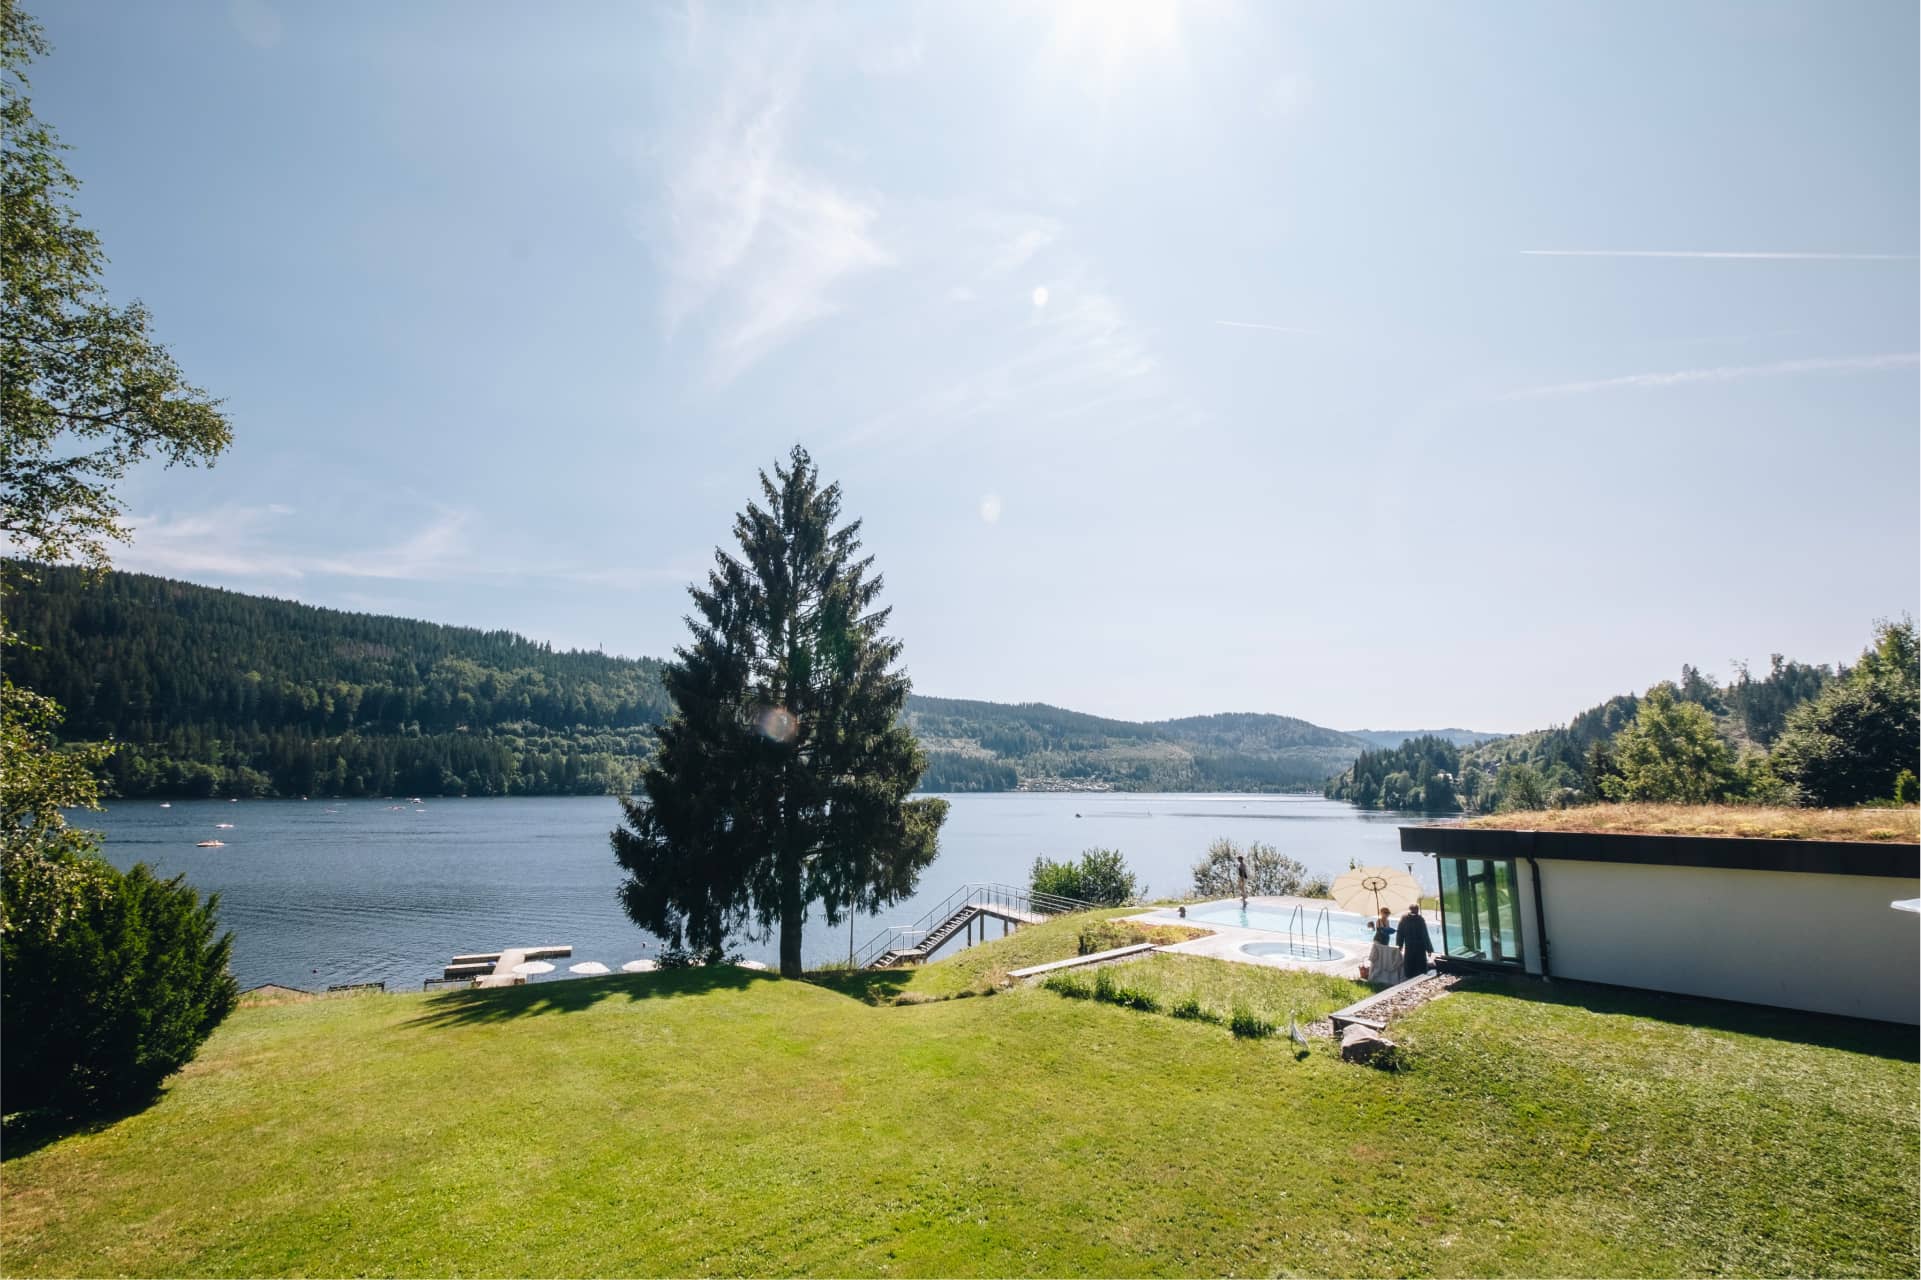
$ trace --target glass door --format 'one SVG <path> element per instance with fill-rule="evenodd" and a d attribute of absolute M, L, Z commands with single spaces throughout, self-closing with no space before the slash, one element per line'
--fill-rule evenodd
<path fill-rule="evenodd" d="M 1520 965 L 1522 961 L 1516 869 L 1513 860 L 1440 858 L 1439 867 L 1442 907 L 1443 954 L 1466 960 Z"/>

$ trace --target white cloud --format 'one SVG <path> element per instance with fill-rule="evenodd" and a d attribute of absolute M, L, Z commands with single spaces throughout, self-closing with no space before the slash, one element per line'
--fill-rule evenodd
<path fill-rule="evenodd" d="M 1497 397 L 1503 401 L 1564 396 L 1623 389 L 1654 388 L 1703 383 L 1718 383 L 1811 373 L 1867 372 L 1915 366 L 1921 362 L 1921 353 L 1893 353 L 1879 355 L 1793 360 L 1761 365 L 1712 367 L 1657 373 L 1648 373 L 1523 389 Z"/>
<path fill-rule="evenodd" d="M 798 43 L 767 27 L 698 33 L 696 43 L 714 47 L 694 50 L 688 82 L 693 88 L 681 127 L 658 152 L 662 167 L 658 204 L 649 229 L 668 279 L 663 314 L 670 333 L 697 319 L 709 339 L 709 374 L 726 382 L 809 326 L 841 309 L 837 288 L 852 275 L 892 264 L 893 258 L 877 237 L 878 202 L 846 190 L 790 157 L 786 143 L 805 77 Z"/>
<path fill-rule="evenodd" d="M 997 494 L 989 493 L 982 498 L 979 504 L 979 514 L 982 521 L 988 524 L 998 523 L 1002 514 L 1003 506 L 1002 501 Z"/>
<path fill-rule="evenodd" d="M 278 503 L 258 506 L 230 505 L 185 515 L 131 517 L 132 539 L 114 549 L 115 564 L 124 569 L 178 576 L 285 582 L 321 578 L 385 581 L 508 583 L 558 581 L 584 586 L 632 589 L 656 583 L 693 581 L 704 571 L 692 558 L 663 567 L 595 565 L 561 559 L 506 558 L 478 545 L 476 531 L 491 527 L 467 511 L 440 507 L 418 528 L 391 541 L 340 551 L 317 552 L 293 547 L 286 519 L 294 509 Z"/>
<path fill-rule="evenodd" d="M 1517 252 L 1525 256 L 1635 258 L 1680 259 L 1816 260 L 1827 261 L 1916 261 L 1915 255 L 1863 253 L 1760 251 L 1672 251 L 1638 250 L 1540 249 L 1525 249 Z"/>
<path fill-rule="evenodd" d="M 1032 304 L 1037 310 L 1047 307 L 1050 295 L 1047 286 L 1036 286 L 1030 294 Z"/>

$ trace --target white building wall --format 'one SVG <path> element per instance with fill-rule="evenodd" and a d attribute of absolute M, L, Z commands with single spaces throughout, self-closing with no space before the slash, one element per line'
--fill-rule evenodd
<path fill-rule="evenodd" d="M 1921 1023 L 1921 917 L 1889 908 L 1892 900 L 1915 897 L 1921 884 L 1914 879 L 1541 859 L 1539 865 L 1552 976 L 1912 1024 Z M 1522 857 L 1515 862 L 1521 889 L 1527 968 L 1541 972 L 1531 869 Z"/>

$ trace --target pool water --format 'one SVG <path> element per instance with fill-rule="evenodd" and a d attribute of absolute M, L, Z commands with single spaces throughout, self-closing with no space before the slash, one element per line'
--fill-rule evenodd
<path fill-rule="evenodd" d="M 1343 958 L 1344 953 L 1333 947 L 1322 947 L 1314 943 L 1302 941 L 1276 942 L 1257 942 L 1244 944 L 1240 949 L 1246 955 L 1262 958 L 1277 958 L 1314 962 L 1322 962 Z"/>
<path fill-rule="evenodd" d="M 1281 910 L 1254 905 L 1243 910 L 1237 901 L 1227 900 L 1189 907 L 1187 919 L 1285 934 L 1292 931 L 1296 937 L 1312 941 L 1320 918 L 1320 908 L 1302 908 L 1297 918 L 1292 908 Z M 1322 934 L 1336 940 L 1366 942 L 1371 936 L 1371 926 L 1366 918 L 1356 913 L 1329 910 L 1326 915 L 1327 933 Z"/>

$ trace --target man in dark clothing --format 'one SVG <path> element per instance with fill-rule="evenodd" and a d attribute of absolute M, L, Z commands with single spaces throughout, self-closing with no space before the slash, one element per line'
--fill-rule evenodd
<path fill-rule="evenodd" d="M 1404 980 L 1421 976 L 1428 969 L 1428 957 L 1432 949 L 1429 932 L 1418 903 L 1411 905 L 1400 921 L 1396 933 L 1404 956 L 1403 970 Z"/>
<path fill-rule="evenodd" d="M 1238 853 L 1236 858 L 1237 870 L 1237 879 L 1243 910 L 1247 909 L 1249 901 L 1248 888 L 1249 874 L 1245 856 Z"/>

